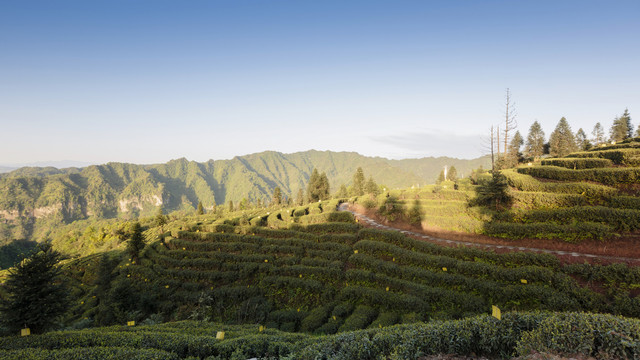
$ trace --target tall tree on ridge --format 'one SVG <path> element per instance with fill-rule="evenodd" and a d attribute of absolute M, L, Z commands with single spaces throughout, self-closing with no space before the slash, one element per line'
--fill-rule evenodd
<path fill-rule="evenodd" d="M 579 150 L 585 151 L 591 148 L 591 144 L 588 139 L 586 134 L 582 128 L 581 128 L 576 132 L 575 136 L 576 144 Z"/>
<path fill-rule="evenodd" d="M 281 188 L 277 187 L 274 190 L 272 200 L 272 204 L 275 205 L 281 205 L 283 201 Z"/>
<path fill-rule="evenodd" d="M 549 143 L 550 147 L 549 152 L 551 156 L 556 157 L 562 157 L 572 152 L 577 151 L 577 148 L 574 136 L 568 123 L 566 118 L 562 117 L 558 123 L 555 129 L 550 136 Z"/>
<path fill-rule="evenodd" d="M 353 177 L 353 182 L 352 195 L 355 196 L 360 196 L 364 195 L 365 179 L 364 173 L 361 167 L 358 167 Z"/>
<path fill-rule="evenodd" d="M 615 118 L 612 126 L 610 129 L 610 140 L 612 141 L 619 142 L 625 140 L 633 135 L 633 127 L 631 123 L 631 118 L 627 108 L 623 114 L 623 115 Z"/>
<path fill-rule="evenodd" d="M 600 122 L 596 123 L 593 129 L 592 133 L 594 145 L 597 146 L 605 142 L 604 131 L 604 130 Z"/>

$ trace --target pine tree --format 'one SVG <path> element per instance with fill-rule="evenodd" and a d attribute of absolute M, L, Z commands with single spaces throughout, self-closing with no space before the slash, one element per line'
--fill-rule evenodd
<path fill-rule="evenodd" d="M 345 198 L 349 197 L 349 194 L 347 188 L 345 184 L 341 184 L 341 185 L 337 194 L 336 195 L 337 198 Z"/>
<path fill-rule="evenodd" d="M 454 181 L 458 178 L 457 171 L 457 169 L 453 166 L 452 166 L 448 169 L 447 174 L 447 180 Z"/>
<path fill-rule="evenodd" d="M 233 212 L 234 210 L 234 204 L 232 200 L 229 200 L 228 203 L 228 210 L 229 212 Z"/>
<path fill-rule="evenodd" d="M 318 198 L 321 200 L 325 200 L 329 199 L 330 189 L 329 181 L 327 176 L 325 172 L 322 172 L 319 179 L 317 192 L 318 190 Z"/>
<path fill-rule="evenodd" d="M 352 196 L 360 196 L 364 195 L 365 179 L 364 173 L 361 167 L 358 167 L 353 177 Z"/>
<path fill-rule="evenodd" d="M 131 229 L 131 234 L 127 243 L 127 252 L 129 256 L 130 256 L 134 263 L 139 263 L 139 255 L 140 251 L 144 248 L 145 244 L 143 237 L 142 230 L 141 226 L 139 222 L 135 222 Z"/>
<path fill-rule="evenodd" d="M 627 108 L 621 117 L 616 117 L 610 130 L 610 140 L 612 141 L 619 142 L 625 140 L 633 135 L 633 127 L 631 123 L 631 118 Z"/>
<path fill-rule="evenodd" d="M 586 134 L 582 128 L 581 128 L 576 132 L 575 136 L 576 144 L 579 150 L 585 151 L 591 148 L 591 144 L 589 140 L 588 139 Z"/>
<path fill-rule="evenodd" d="M 570 153 L 577 151 L 576 141 L 569 125 L 566 118 L 562 117 L 559 122 L 554 131 L 550 136 L 549 143 L 549 152 L 551 156 L 556 157 L 562 157 Z"/>
<path fill-rule="evenodd" d="M 439 174 L 437 180 L 436 179 L 436 184 L 439 184 L 446 180 L 445 176 L 445 172 L 443 168 Z"/>
<path fill-rule="evenodd" d="M 54 327 L 59 317 L 63 315 L 69 307 L 68 290 L 60 278 L 61 271 L 58 265 L 60 256 L 48 242 L 38 245 L 37 251 L 10 270 L 4 289 L 8 295 L 0 304 L 1 321 L 5 327 L 14 333 L 25 327 L 35 334 L 44 332 Z"/>
<path fill-rule="evenodd" d="M 594 145 L 597 146 L 605 142 L 604 134 L 604 130 L 599 121 L 594 127 L 592 133 Z"/>
<path fill-rule="evenodd" d="M 309 202 L 317 202 L 320 198 L 318 192 L 320 185 L 321 180 L 318 170 L 314 167 L 310 176 L 309 181 L 307 185 L 307 198 Z"/>
<path fill-rule="evenodd" d="M 301 187 L 298 191 L 297 198 L 296 202 L 298 206 L 304 205 L 305 201 L 304 191 Z"/>
<path fill-rule="evenodd" d="M 277 187 L 274 190 L 272 198 L 272 204 L 275 205 L 281 205 L 283 201 L 281 188 Z"/>
<path fill-rule="evenodd" d="M 155 221 L 155 225 L 161 227 L 167 223 L 167 220 L 164 213 L 163 208 L 162 206 L 159 206 L 156 213 Z"/>
<path fill-rule="evenodd" d="M 380 190 L 378 186 L 374 180 L 372 176 L 371 175 L 365 185 L 365 193 L 370 194 L 375 196 L 379 195 Z"/>
<path fill-rule="evenodd" d="M 197 214 L 199 215 L 203 215 L 204 213 L 204 209 L 201 201 L 199 201 L 197 207 Z"/>
<path fill-rule="evenodd" d="M 509 208 L 512 203 L 512 198 L 509 193 L 507 179 L 500 171 L 492 171 L 492 176 L 491 180 L 482 182 L 481 183 L 476 190 L 477 192 L 477 196 L 475 201 L 477 204 L 489 207 L 497 211 Z"/>
<path fill-rule="evenodd" d="M 543 155 L 544 151 L 545 135 L 539 123 L 536 120 L 531 126 L 528 133 L 525 150 L 526 155 L 531 158 L 535 160 L 539 159 Z"/>

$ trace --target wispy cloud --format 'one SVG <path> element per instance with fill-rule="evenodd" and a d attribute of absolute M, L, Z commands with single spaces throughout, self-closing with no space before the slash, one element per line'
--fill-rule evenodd
<path fill-rule="evenodd" d="M 475 158 L 484 155 L 484 151 L 486 140 L 482 135 L 464 135 L 456 134 L 434 129 L 431 129 L 426 131 L 370 137 L 373 141 L 395 147 L 407 153 L 408 157 L 425 156 L 445 156 L 461 158 Z"/>

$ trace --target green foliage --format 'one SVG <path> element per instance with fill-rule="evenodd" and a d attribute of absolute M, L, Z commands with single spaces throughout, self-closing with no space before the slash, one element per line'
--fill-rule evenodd
<path fill-rule="evenodd" d="M 2 301 L 0 309 L 2 316 L 2 324 L 15 335 L 22 328 L 30 328 L 33 333 L 42 333 L 54 327 L 59 319 L 66 311 L 68 307 L 67 289 L 60 279 L 60 269 L 58 265 L 61 256 L 52 249 L 51 245 L 47 243 L 38 245 L 38 250 L 9 271 L 9 275 L 5 283 L 5 290 L 8 294 L 7 298 Z"/>
<path fill-rule="evenodd" d="M 629 138 L 633 136 L 633 127 L 631 123 L 631 118 L 627 108 L 623 114 L 623 115 L 614 119 L 613 124 L 610 130 L 610 141 L 620 142 Z"/>
<path fill-rule="evenodd" d="M 552 166 L 536 166 L 532 167 L 518 168 L 517 171 L 522 174 L 530 175 L 535 177 L 563 181 L 590 181 L 612 186 L 623 184 L 633 184 L 640 183 L 640 168 L 602 168 L 574 170 Z"/>
<path fill-rule="evenodd" d="M 358 167 L 354 175 L 353 176 L 353 181 L 351 195 L 354 196 L 360 196 L 364 195 L 365 191 L 365 178 L 364 173 L 361 167 Z"/>
<path fill-rule="evenodd" d="M 559 158 L 557 159 L 546 159 L 541 161 L 541 165 L 546 166 L 553 166 L 562 167 L 570 169 L 579 169 L 602 168 L 614 166 L 611 160 L 604 158 Z"/>
<path fill-rule="evenodd" d="M 485 224 L 485 233 L 492 236 L 501 237 L 511 239 L 533 238 L 548 239 L 559 239 L 570 242 L 575 242 L 585 239 L 592 239 L 601 240 L 607 237 L 611 236 L 612 230 L 608 225 L 604 224 L 588 222 L 583 222 L 576 224 L 561 225 L 553 223 L 546 223 L 542 222 L 528 223 L 493 222 Z"/>
<path fill-rule="evenodd" d="M 316 202 L 320 200 L 325 200 L 329 198 L 330 189 L 329 188 L 329 182 L 327 176 L 324 172 L 320 174 L 317 169 L 314 168 L 308 183 L 307 192 L 307 197 L 310 202 Z"/>
<path fill-rule="evenodd" d="M 534 121 L 529 130 L 528 134 L 525 148 L 525 152 L 526 156 L 532 159 L 538 159 L 543 155 L 544 151 L 545 135 L 540 124 L 536 121 Z"/>
<path fill-rule="evenodd" d="M 486 206 L 491 208 L 496 211 L 506 209 L 510 207 L 512 203 L 512 198 L 508 191 L 508 185 L 506 177 L 500 171 L 493 171 L 491 181 L 481 183 L 476 190 L 477 194 L 474 204 Z"/>
<path fill-rule="evenodd" d="M 418 226 L 422 223 L 423 217 L 420 205 L 420 201 L 416 199 L 413 204 L 408 213 L 407 216 L 409 223 L 413 225 Z"/>
<path fill-rule="evenodd" d="M 620 149 L 596 150 L 572 153 L 567 155 L 568 158 L 598 158 L 611 160 L 615 164 L 619 165 L 634 166 L 640 165 L 636 158 L 640 153 L 640 149 L 636 148 L 618 148 Z"/>
<path fill-rule="evenodd" d="M 135 222 L 132 227 L 131 234 L 127 243 L 127 253 L 133 260 L 137 262 L 139 257 L 140 251 L 144 248 L 145 244 L 142 233 L 142 229 L 139 222 Z"/>
<path fill-rule="evenodd" d="M 549 154 L 554 157 L 563 157 L 568 154 L 574 152 L 578 150 L 574 136 L 568 123 L 566 119 L 563 116 L 558 123 L 555 129 L 551 134 L 549 140 Z"/>

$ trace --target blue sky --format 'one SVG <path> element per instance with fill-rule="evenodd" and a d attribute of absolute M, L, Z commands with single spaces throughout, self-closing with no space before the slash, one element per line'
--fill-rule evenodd
<path fill-rule="evenodd" d="M 201 161 L 270 150 L 289 152 L 309 150 L 355 151 L 365 155 L 399 158 L 430 156 L 481 157 L 491 125 L 498 125 L 503 117 L 505 89 L 510 87 L 517 111 L 518 128 L 524 136 L 532 122 L 538 119 L 548 136 L 563 115 L 575 131 L 583 127 L 589 134 L 597 121 L 606 128 L 628 107 L 636 127 L 640 115 L 640 1 L 627 1 L 159 1 L 6 1 L 0 1 L 0 165 L 66 160 L 96 163 L 112 162 L 157 163 L 180 157 Z"/>

